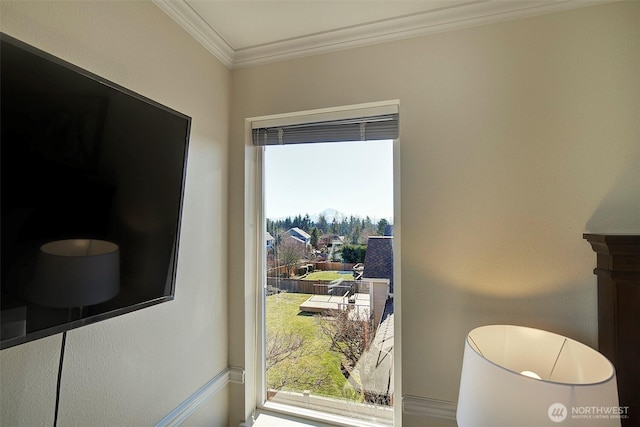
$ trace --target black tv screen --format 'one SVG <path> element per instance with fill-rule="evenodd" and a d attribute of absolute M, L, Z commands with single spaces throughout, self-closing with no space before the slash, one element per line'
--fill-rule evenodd
<path fill-rule="evenodd" d="M 167 301 L 174 298 L 179 236 L 191 118 L 4 34 L 0 34 L 1 118 L 1 285 L 2 325 L 1 348 L 6 348 Z M 119 290 L 108 300 L 81 307 L 62 307 L 49 304 L 48 296 L 34 295 L 37 265 L 44 245 L 71 239 L 105 241 L 117 245 L 119 253 Z"/>

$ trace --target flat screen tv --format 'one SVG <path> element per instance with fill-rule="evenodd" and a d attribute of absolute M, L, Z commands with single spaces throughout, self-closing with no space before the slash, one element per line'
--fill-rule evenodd
<path fill-rule="evenodd" d="M 179 236 L 191 118 L 4 34 L 0 34 L 1 118 L 1 318 L 2 324 L 1 348 L 6 348 L 174 299 Z M 48 303 L 51 296 L 34 295 L 40 289 L 34 285 L 44 246 L 71 240 L 105 242 L 119 250 L 115 270 L 119 283 L 115 293 L 106 300 L 79 307 Z M 96 276 L 92 267 L 82 275 Z M 68 272 L 74 266 L 61 269 Z"/>

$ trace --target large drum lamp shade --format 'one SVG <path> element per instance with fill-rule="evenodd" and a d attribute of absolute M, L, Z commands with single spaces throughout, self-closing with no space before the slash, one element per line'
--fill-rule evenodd
<path fill-rule="evenodd" d="M 457 422 L 460 427 L 567 426 L 593 427 L 620 426 L 621 415 L 618 400 L 615 370 L 610 361 L 593 349 L 574 340 L 547 331 L 512 325 L 490 325 L 477 328 L 468 333 L 465 345 L 457 412 Z"/>

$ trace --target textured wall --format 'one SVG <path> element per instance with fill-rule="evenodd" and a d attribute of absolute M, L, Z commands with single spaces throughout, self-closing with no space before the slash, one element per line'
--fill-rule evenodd
<path fill-rule="evenodd" d="M 400 211 L 401 279 L 400 288 L 401 298 L 403 394 L 449 401 L 456 401 L 465 333 L 472 328 L 486 323 L 512 323 L 546 328 L 595 346 L 597 339 L 595 256 L 581 234 L 586 231 L 611 232 L 640 232 L 640 103 L 640 2 L 619 2 L 564 12 L 238 70 L 233 72 L 230 160 L 230 211 L 239 213 L 252 203 L 254 155 L 245 144 L 245 118 L 335 106 L 393 99 L 400 99 Z M 230 242 L 230 363 L 242 366 L 250 360 L 251 299 L 246 296 L 252 272 L 244 269 L 243 258 L 251 242 L 251 216 L 230 218 L 230 234 L 240 237 Z M 245 413 L 241 400 L 252 396 L 234 389 L 232 421 Z M 423 425 L 413 417 L 406 417 L 407 425 Z"/>
<path fill-rule="evenodd" d="M 228 112 L 230 97 L 231 73 L 151 2 L 4 2 L 0 4 L 2 31 L 192 117 L 192 126 L 175 300 L 69 332 L 62 383 L 59 425 L 123 426 L 128 425 L 153 425 L 227 366 L 227 320 L 226 253 Z M 61 334 L 1 351 L 1 424 L 9 426 L 51 425 L 53 421 L 56 377 Z M 226 389 L 194 415 L 190 425 L 227 425 Z"/>

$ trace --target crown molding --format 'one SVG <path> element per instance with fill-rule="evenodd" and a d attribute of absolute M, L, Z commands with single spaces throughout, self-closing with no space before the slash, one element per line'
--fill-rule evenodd
<path fill-rule="evenodd" d="M 231 69 L 234 64 L 234 51 L 228 43 L 188 5 L 187 1 L 181 0 L 151 0 L 157 6 L 182 27 L 188 33 L 193 37 L 226 66 Z"/>
<path fill-rule="evenodd" d="M 179 24 L 198 41 L 229 68 L 242 68 L 354 48 L 460 29 L 557 12 L 609 2 L 613 0 L 529 0 L 507 1 L 473 1 L 386 20 L 290 39 L 235 50 L 188 5 L 187 0 L 153 0 L 153 2 Z"/>

